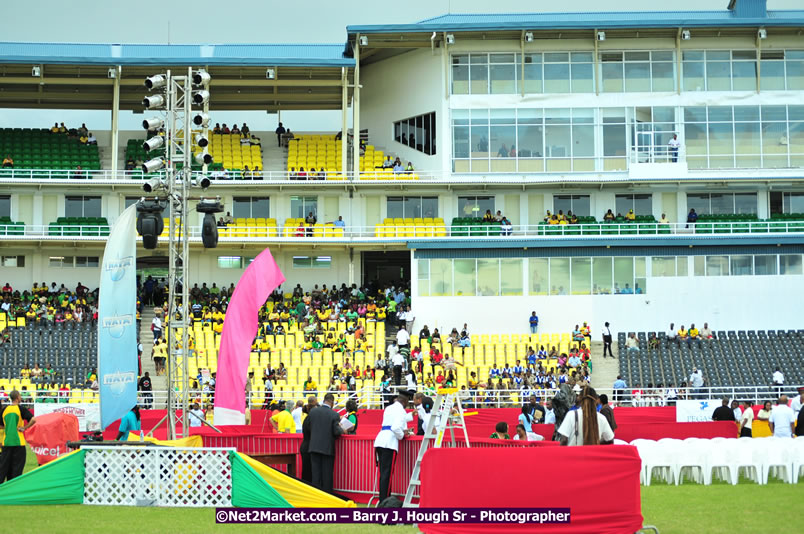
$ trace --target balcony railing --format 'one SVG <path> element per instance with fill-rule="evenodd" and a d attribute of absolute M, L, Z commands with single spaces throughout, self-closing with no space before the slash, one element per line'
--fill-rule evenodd
<path fill-rule="evenodd" d="M 297 226 L 230 226 L 218 228 L 220 242 L 308 242 L 312 241 L 353 242 L 404 242 L 412 240 L 452 239 L 470 240 L 538 238 L 603 239 L 618 236 L 637 238 L 678 238 L 716 234 L 729 234 L 756 235 L 776 233 L 804 233 L 804 220 L 798 221 L 764 221 L 673 223 L 603 223 L 556 225 L 463 225 L 443 226 L 410 224 L 336 227 L 331 225 Z M 7 239 L 27 240 L 36 239 L 104 241 L 109 233 L 109 227 L 96 225 L 26 225 L 13 223 L 0 225 L 0 235 Z M 192 241 L 201 241 L 201 226 L 188 226 L 189 236 Z M 167 226 L 160 238 L 167 239 Z"/>

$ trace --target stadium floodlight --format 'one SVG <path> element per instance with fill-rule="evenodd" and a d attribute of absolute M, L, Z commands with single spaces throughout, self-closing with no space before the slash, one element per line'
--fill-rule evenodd
<path fill-rule="evenodd" d="M 155 172 L 163 168 L 165 163 L 162 158 L 155 158 L 150 160 L 143 163 L 142 168 L 143 173 L 150 173 Z"/>
<path fill-rule="evenodd" d="M 146 78 L 144 84 L 147 89 L 152 90 L 160 88 L 166 86 L 166 78 L 162 75 L 157 75 Z"/>
<path fill-rule="evenodd" d="M 525 35 L 525 41 L 529 43 L 534 41 L 534 33 L 532 32 L 526 32 Z"/>
<path fill-rule="evenodd" d="M 201 105 L 205 103 L 209 100 L 210 93 L 206 90 L 198 90 L 193 95 L 193 103 L 197 105 Z"/>
<path fill-rule="evenodd" d="M 192 79 L 194 85 L 207 85 L 210 81 L 211 77 L 205 70 L 200 69 L 193 74 Z"/>
<path fill-rule="evenodd" d="M 208 165 L 212 163 L 213 159 L 211 155 L 208 152 L 204 151 L 195 156 L 195 161 L 200 165 Z"/>
<path fill-rule="evenodd" d="M 211 181 L 208 176 L 203 176 L 199 182 L 198 181 L 198 185 L 203 189 L 208 189 L 211 185 Z"/>
<path fill-rule="evenodd" d="M 151 193 L 160 189 L 164 188 L 165 186 L 164 182 L 158 178 L 151 178 L 143 184 L 142 188 L 145 193 Z"/>
<path fill-rule="evenodd" d="M 759 39 L 763 40 L 767 38 L 767 30 L 763 28 L 761 28 L 760 30 L 759 28 L 757 35 Z"/>
<path fill-rule="evenodd" d="M 137 216 L 136 229 L 143 239 L 143 245 L 145 249 L 153 250 L 157 247 L 159 235 L 164 231 L 164 222 L 162 216 L 165 205 L 155 200 L 141 200 L 136 204 Z"/>
<path fill-rule="evenodd" d="M 597 40 L 600 41 L 605 41 L 606 39 L 606 33 L 603 31 L 598 31 L 596 35 Z"/>
<path fill-rule="evenodd" d="M 681 33 L 681 39 L 684 40 L 690 40 L 691 38 L 691 32 L 688 30 L 683 30 Z"/>
<path fill-rule="evenodd" d="M 165 105 L 165 98 L 161 95 L 152 95 L 144 98 L 143 100 L 143 104 L 146 109 L 153 109 L 161 107 Z"/>
<path fill-rule="evenodd" d="M 266 78 L 270 80 L 276 79 L 275 78 L 275 69 L 270 68 L 266 70 Z"/>
<path fill-rule="evenodd" d="M 149 131 L 155 130 L 159 130 L 164 128 L 164 120 L 157 118 L 147 119 L 143 120 L 142 124 L 143 128 Z"/>
<path fill-rule="evenodd" d="M 208 146 L 209 142 L 208 138 L 202 134 L 197 134 L 195 137 L 195 142 L 200 148 L 204 148 Z"/>
<path fill-rule="evenodd" d="M 368 44 L 368 37 L 364 35 L 362 36 L 360 36 L 359 41 L 360 46 L 367 46 Z"/>
<path fill-rule="evenodd" d="M 193 116 L 192 120 L 194 125 L 199 126 L 206 128 L 210 120 L 208 113 L 198 112 Z"/>
<path fill-rule="evenodd" d="M 157 135 L 148 140 L 143 143 L 143 149 L 147 152 L 154 150 L 163 146 L 164 144 L 164 136 L 160 135 Z"/>
<path fill-rule="evenodd" d="M 455 38 L 454 34 L 446 34 L 446 44 L 450 45 L 454 44 L 455 40 Z"/>
<path fill-rule="evenodd" d="M 220 213 L 224 211 L 223 205 L 216 199 L 203 199 L 198 204 L 196 208 L 197 211 L 205 214 L 202 224 L 202 243 L 205 248 L 216 248 L 218 241 L 218 231 L 215 216 L 216 213 Z"/>

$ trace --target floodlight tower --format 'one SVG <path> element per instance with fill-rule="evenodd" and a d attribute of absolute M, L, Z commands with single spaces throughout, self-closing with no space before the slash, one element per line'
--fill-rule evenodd
<path fill-rule="evenodd" d="M 169 439 L 176 439 L 177 423 L 181 423 L 181 435 L 186 438 L 189 433 L 188 417 L 189 409 L 189 374 L 188 355 L 189 329 L 191 325 L 189 299 L 189 216 L 188 204 L 190 191 L 193 184 L 192 167 L 194 161 L 205 166 L 213 162 L 206 148 L 208 142 L 204 136 L 194 137 L 192 128 L 207 129 L 209 119 L 207 113 L 193 113 L 193 104 L 207 108 L 209 97 L 209 74 L 202 70 L 187 69 L 186 74 L 175 75 L 170 71 L 147 78 L 144 85 L 154 93 L 143 100 L 145 108 L 164 108 L 163 118 L 144 120 L 143 125 L 147 130 L 155 125 L 161 127 L 156 136 L 145 143 L 146 150 L 164 147 L 164 159 L 147 161 L 143 166 L 146 173 L 164 168 L 164 181 L 156 193 L 165 196 L 170 209 L 168 244 L 169 250 L 168 303 L 166 335 L 168 350 L 167 381 L 167 418 Z M 193 158 L 194 139 L 202 150 Z M 203 176 L 198 183 L 208 186 L 210 182 Z M 147 185 L 153 192 L 153 184 Z"/>

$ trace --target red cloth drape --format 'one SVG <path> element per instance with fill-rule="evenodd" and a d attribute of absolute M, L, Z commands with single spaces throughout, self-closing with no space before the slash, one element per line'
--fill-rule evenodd
<path fill-rule="evenodd" d="M 642 526 L 639 475 L 641 461 L 634 446 L 616 446 L 507 448 L 431 449 L 425 454 L 422 465 L 421 507 L 432 508 L 470 507 L 485 508 L 571 508 L 571 524 L 518 525 L 514 524 L 483 525 L 465 524 L 420 524 L 419 529 L 428 534 L 447 534 L 528 532 L 549 533 L 597 533 L 601 534 L 635 532 Z M 537 493 L 534 489 L 539 481 L 545 482 Z"/>

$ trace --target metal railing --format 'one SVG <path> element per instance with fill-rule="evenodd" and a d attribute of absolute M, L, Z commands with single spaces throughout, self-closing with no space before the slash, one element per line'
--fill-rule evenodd
<path fill-rule="evenodd" d="M 686 161 L 686 154 L 683 147 L 672 147 L 666 144 L 661 145 L 641 145 L 635 146 L 630 149 L 630 164 L 651 163 L 681 163 Z"/>
<path fill-rule="evenodd" d="M 764 221 L 676 223 L 593 223 L 558 225 L 538 224 L 534 225 L 464 224 L 451 226 L 427 224 L 382 224 L 367 226 L 302 225 L 282 226 L 232 226 L 218 227 L 220 242 L 238 242 L 245 241 L 266 242 L 285 241 L 290 242 L 329 241 L 367 241 L 372 242 L 444 239 L 466 239 L 563 238 L 604 238 L 620 236 L 649 238 L 653 237 L 674 238 L 718 234 L 804 233 L 804 221 Z M 105 240 L 109 233 L 109 225 L 38 225 L 6 223 L 0 225 L 0 236 L 18 239 L 55 239 Z M 201 226 L 189 226 L 188 231 L 191 240 L 201 242 Z"/>

